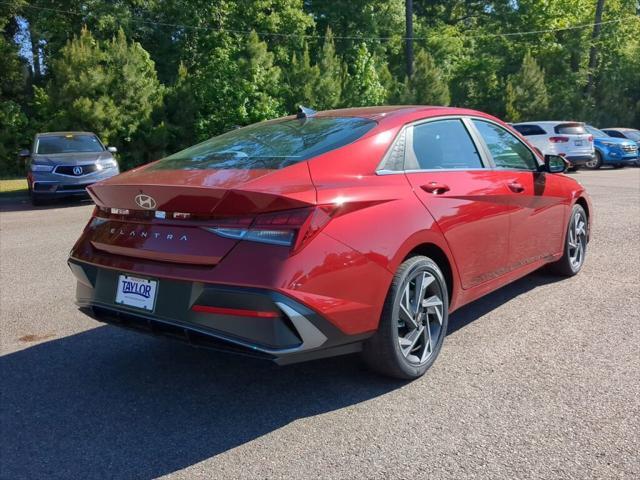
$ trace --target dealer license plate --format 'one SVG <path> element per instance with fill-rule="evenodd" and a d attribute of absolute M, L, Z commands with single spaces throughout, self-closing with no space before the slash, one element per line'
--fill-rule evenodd
<path fill-rule="evenodd" d="M 120 275 L 118 281 L 115 303 L 130 306 L 148 311 L 153 311 L 155 306 L 156 293 L 157 289 L 157 281 L 125 275 Z"/>

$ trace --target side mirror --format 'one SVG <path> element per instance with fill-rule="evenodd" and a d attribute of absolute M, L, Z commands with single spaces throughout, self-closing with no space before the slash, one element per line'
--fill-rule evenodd
<path fill-rule="evenodd" d="M 27 158 L 30 156 L 30 152 L 29 149 L 24 149 L 20 151 L 18 155 L 21 158 Z"/>
<path fill-rule="evenodd" d="M 114 154 L 118 152 L 117 148 L 113 146 L 109 146 L 108 148 L 107 146 L 107 150 L 111 153 Z"/>
<path fill-rule="evenodd" d="M 551 173 L 563 173 L 569 168 L 569 164 L 566 159 L 560 156 L 556 155 L 545 155 L 544 160 L 545 160 L 544 167 L 544 171 Z"/>

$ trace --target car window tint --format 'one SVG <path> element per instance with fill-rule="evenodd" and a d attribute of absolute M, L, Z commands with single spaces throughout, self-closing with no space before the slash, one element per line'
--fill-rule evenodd
<path fill-rule="evenodd" d="M 520 133 L 525 136 L 540 135 L 546 135 L 546 131 L 537 125 L 513 125 L 513 128 L 517 130 Z"/>
<path fill-rule="evenodd" d="M 413 129 L 412 151 L 415 156 L 415 161 L 418 169 L 472 169 L 483 168 L 480 156 L 462 121 L 458 119 L 435 121 L 417 125 Z M 413 168 L 409 164 L 408 169 Z"/>
<path fill-rule="evenodd" d="M 375 126 L 376 122 L 369 119 L 357 117 L 317 117 L 319 118 L 288 119 L 258 123 L 228 132 L 174 154 L 154 164 L 151 169 L 197 170 L 202 169 L 280 169 L 344 146 L 358 139 Z"/>
<path fill-rule="evenodd" d="M 485 141 L 497 168 L 537 170 L 538 165 L 533 153 L 519 140 L 512 134 L 503 128 L 488 122 L 477 120 L 472 120 Z"/>
<path fill-rule="evenodd" d="M 591 134 L 596 138 L 605 138 L 610 136 L 605 133 L 605 132 L 591 126 L 587 126 L 585 127 L 587 131 L 587 132 Z"/>
<path fill-rule="evenodd" d="M 577 123 L 566 123 L 557 125 L 554 129 L 556 134 L 572 135 L 576 134 L 578 135 L 587 133 L 584 125 Z"/>
<path fill-rule="evenodd" d="M 621 138 L 625 138 L 623 134 L 617 131 L 613 130 L 605 130 L 605 134 L 606 132 L 610 137 Z"/>

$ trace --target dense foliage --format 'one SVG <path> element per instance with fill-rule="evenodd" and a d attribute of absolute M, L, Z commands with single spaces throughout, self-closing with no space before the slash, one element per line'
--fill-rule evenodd
<path fill-rule="evenodd" d="M 457 105 L 483 110 L 513 121 L 547 117 L 583 120 L 602 126 L 640 127 L 640 7 L 636 0 L 605 0 L 600 35 L 592 35 L 597 0 L 414 0 L 414 50 L 413 75 L 407 79 L 405 53 L 405 0 L 143 0 L 55 0 L 6 0 L 0 4 L 0 176 L 21 172 L 15 155 L 38 130 L 94 130 L 108 143 L 118 147 L 125 168 L 143 163 L 240 125 L 291 113 L 300 104 L 319 109 L 391 103 Z M 513 32 L 538 32 L 518 36 Z"/>

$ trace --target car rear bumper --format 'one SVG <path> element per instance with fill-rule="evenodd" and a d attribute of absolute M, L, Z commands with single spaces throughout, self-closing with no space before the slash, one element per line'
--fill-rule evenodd
<path fill-rule="evenodd" d="M 171 337 L 204 347 L 273 360 L 279 364 L 285 364 L 325 357 L 357 352 L 362 349 L 362 341 L 370 335 L 346 335 L 316 312 L 280 293 L 270 290 L 156 278 L 158 295 L 153 313 L 115 303 L 119 271 L 97 267 L 90 264 L 71 259 L 69 265 L 77 280 L 76 303 L 85 314 L 99 321 L 118 326 Z"/>

